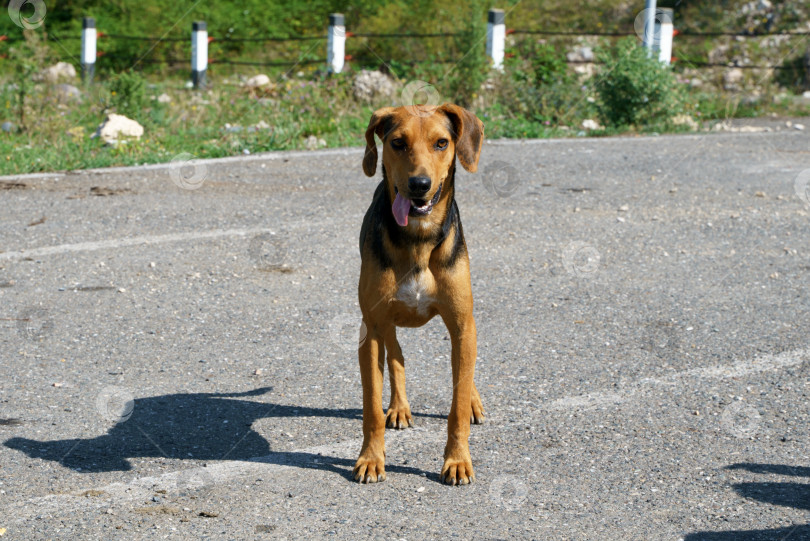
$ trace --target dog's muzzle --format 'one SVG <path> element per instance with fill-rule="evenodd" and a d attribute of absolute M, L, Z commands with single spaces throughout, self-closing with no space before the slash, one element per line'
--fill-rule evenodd
<path fill-rule="evenodd" d="M 408 226 L 408 216 L 418 217 L 422 217 L 430 214 L 434 206 L 438 201 L 441 195 L 442 185 L 440 185 L 433 197 L 428 201 L 421 199 L 408 199 L 402 196 L 395 187 L 396 196 L 392 208 L 395 219 L 400 226 Z"/>

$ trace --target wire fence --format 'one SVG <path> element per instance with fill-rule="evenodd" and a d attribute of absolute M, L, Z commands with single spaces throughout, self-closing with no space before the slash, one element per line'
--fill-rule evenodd
<path fill-rule="evenodd" d="M 189 44 L 189 37 L 171 36 L 146 36 L 99 32 L 97 36 L 101 45 L 97 54 L 100 61 L 110 60 L 138 64 L 173 66 L 187 65 L 191 61 L 190 45 L 183 48 L 190 56 L 157 58 L 147 56 L 127 55 L 104 51 L 103 42 L 112 40 L 144 42 L 152 53 L 160 44 Z M 213 56 L 207 62 L 213 65 L 266 67 L 279 67 L 323 65 L 328 61 L 325 57 L 307 58 L 302 55 L 295 59 L 256 60 L 226 57 L 224 52 L 219 56 Z M 327 41 L 327 36 L 323 34 L 307 35 L 223 36 L 210 36 L 207 41 L 212 45 L 222 45 L 246 43 L 281 43 Z M 686 29 L 674 31 L 674 36 L 690 38 L 722 38 L 808 37 L 810 32 L 805 31 L 784 31 L 768 32 L 746 31 L 703 31 Z M 634 32 L 590 30 L 572 30 L 515 28 L 506 30 L 506 34 L 515 36 L 580 37 L 597 37 L 618 38 L 638 35 Z M 672 60 L 677 65 L 692 68 L 736 68 L 750 70 L 768 70 L 795 69 L 791 66 L 777 65 L 753 65 L 736 62 L 712 62 L 704 58 L 676 57 Z M 447 39 L 460 36 L 461 32 L 431 33 L 395 33 L 353 32 L 345 31 L 345 37 L 367 40 L 393 40 Z M 63 44 L 81 40 L 81 36 L 66 36 L 47 34 L 47 41 Z M 566 58 L 568 64 L 600 64 L 597 60 L 582 60 Z M 384 59 L 385 62 L 395 61 L 400 64 L 409 65 L 418 62 L 412 59 Z M 12 44 L 24 38 L 2 35 L 0 41 Z M 453 63 L 452 59 L 433 58 L 431 62 L 444 64 Z M 345 60 L 352 61 L 356 56 L 348 54 Z M 0 58 L 7 56 L 0 49 Z M 65 54 L 63 60 L 70 60 L 69 55 Z"/>

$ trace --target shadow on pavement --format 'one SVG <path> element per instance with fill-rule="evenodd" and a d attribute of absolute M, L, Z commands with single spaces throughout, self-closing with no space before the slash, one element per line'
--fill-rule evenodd
<path fill-rule="evenodd" d="M 251 427 L 254 422 L 262 418 L 324 417 L 362 420 L 362 410 L 301 407 L 239 399 L 260 396 L 273 389 L 265 387 L 241 393 L 204 393 L 174 394 L 134 399 L 123 409 L 130 414 L 119 420 L 105 435 L 89 438 L 41 441 L 17 437 L 5 441 L 6 447 L 24 452 L 29 457 L 58 462 L 66 467 L 84 472 L 130 471 L 132 467 L 128 459 L 144 457 L 162 457 L 175 459 L 255 461 L 337 472 L 350 480 L 355 461 L 303 452 L 273 452 L 267 440 Z M 389 471 L 422 474 L 418 469 L 392 466 Z M 443 417 L 423 414 L 422 417 Z M 360 434 L 359 422 L 356 431 Z"/>
<path fill-rule="evenodd" d="M 771 504 L 805 510 L 810 510 L 810 484 L 789 482 L 748 482 L 732 485 L 740 496 Z M 810 524 L 767 530 L 726 531 L 716 532 L 699 532 L 687 535 L 683 540 L 688 541 L 794 541 L 810 539 Z M 728 469 L 739 469 L 761 474 L 772 474 L 810 478 L 810 468 L 773 464 L 739 463 L 725 467 Z"/>

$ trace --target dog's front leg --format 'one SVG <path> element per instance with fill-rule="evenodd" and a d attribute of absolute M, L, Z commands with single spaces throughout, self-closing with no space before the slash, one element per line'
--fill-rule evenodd
<path fill-rule="evenodd" d="M 451 336 L 452 346 L 453 399 L 448 420 L 448 437 L 444 455 L 445 460 L 441 472 L 441 480 L 449 485 L 466 484 L 475 481 L 468 441 L 470 433 L 470 424 L 472 411 L 471 402 L 473 394 L 473 379 L 477 350 L 475 321 L 470 310 L 468 314 L 453 318 L 444 318 Z"/>
<path fill-rule="evenodd" d="M 385 355 L 383 337 L 382 333 L 373 325 L 366 321 L 368 331 L 366 339 L 361 345 L 358 351 L 363 395 L 363 431 L 364 439 L 360 455 L 354 468 L 354 479 L 363 483 L 384 481 L 386 476 L 384 468 L 385 454 L 384 434 L 385 430 L 385 418 L 382 405 L 383 374 Z"/>

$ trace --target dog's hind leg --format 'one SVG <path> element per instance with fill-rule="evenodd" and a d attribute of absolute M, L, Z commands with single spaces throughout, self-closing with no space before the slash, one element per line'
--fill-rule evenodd
<path fill-rule="evenodd" d="M 413 426 L 412 416 L 406 393 L 406 382 L 404 364 L 404 358 L 396 336 L 396 327 L 392 326 L 385 334 L 384 341 L 387 354 L 391 392 L 390 404 L 386 416 L 386 427 L 399 429 Z"/>
<path fill-rule="evenodd" d="M 476 387 L 473 382 L 472 391 L 472 396 L 471 403 L 472 409 L 471 424 L 483 424 L 484 420 L 484 411 L 481 399 Z"/>

